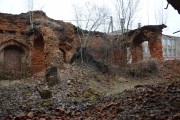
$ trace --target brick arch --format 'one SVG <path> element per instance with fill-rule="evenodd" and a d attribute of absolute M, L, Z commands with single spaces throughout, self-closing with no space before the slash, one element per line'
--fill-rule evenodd
<path fill-rule="evenodd" d="M 7 71 L 15 73 L 19 72 L 24 71 L 25 65 L 27 64 L 25 64 L 27 56 L 27 54 L 29 50 L 25 45 L 21 43 L 16 41 L 17 40 L 10 40 L 5 42 L 1 44 L 0 45 L 0 58 L 1 70 Z"/>
<path fill-rule="evenodd" d="M 131 47 L 132 61 L 133 63 L 143 60 L 143 48 L 142 44 L 144 41 L 148 41 L 148 45 L 150 53 L 150 57 L 153 58 L 160 60 L 162 60 L 163 56 L 162 55 L 162 45 L 161 41 L 162 37 L 162 32 L 161 30 L 151 31 L 153 30 L 148 30 L 144 29 L 146 30 L 141 29 L 139 33 L 136 35 L 135 36 L 132 40 Z"/>
<path fill-rule="evenodd" d="M 25 45 L 15 40 L 8 40 L 10 41 L 6 41 L 1 44 L 0 45 L 0 51 L 2 51 L 5 47 L 13 45 L 13 46 L 17 46 L 19 48 L 24 52 L 25 52 L 25 53 L 29 51 L 29 48 Z"/>

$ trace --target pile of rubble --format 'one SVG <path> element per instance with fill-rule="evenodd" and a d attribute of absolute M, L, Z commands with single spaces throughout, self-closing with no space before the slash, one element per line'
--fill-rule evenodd
<path fill-rule="evenodd" d="M 159 119 L 163 120 L 165 119 L 172 120 L 176 120 L 180 119 L 180 90 L 180 84 L 179 80 L 175 80 L 177 81 L 171 81 L 158 85 L 139 85 L 134 88 L 134 89 L 109 97 L 105 97 L 99 98 L 97 102 L 94 104 L 73 103 L 75 104 L 70 106 L 62 105 L 58 107 L 57 108 L 45 113 L 38 113 L 30 112 L 26 114 L 14 116 L 9 116 L 8 119 L 13 119 L 13 117 L 17 118 L 18 119 L 38 119 L 42 120 L 51 119 L 61 119 L 65 120 L 76 119 L 89 119 L 106 120 L 113 119 L 115 120 L 120 119 L 124 120 L 129 119 Z"/>
<path fill-rule="evenodd" d="M 156 64 L 151 64 L 152 60 L 149 65 L 152 67 L 144 66 L 148 73 L 146 76 L 125 78 L 125 76 L 116 76 L 109 74 L 102 74 L 101 72 L 97 72 L 93 67 L 86 64 L 85 66 L 64 64 L 63 69 L 58 69 L 58 74 L 59 82 L 53 86 L 49 86 L 45 78 L 45 71 L 37 74 L 30 78 L 17 81 L 9 81 L 9 85 L 3 85 L 5 81 L 0 81 L 1 86 L 0 91 L 0 96 L 2 96 L 0 100 L 0 118 L 3 119 L 7 118 L 8 119 L 52 119 L 100 119 L 147 119 L 145 118 L 154 119 L 175 119 L 179 117 L 180 106 L 179 105 L 180 94 L 179 69 L 180 62 L 176 61 L 165 61 L 155 67 Z M 47 97 L 43 98 L 41 93 L 45 92 L 48 93 Z M 152 70 L 156 70 L 155 74 Z"/>

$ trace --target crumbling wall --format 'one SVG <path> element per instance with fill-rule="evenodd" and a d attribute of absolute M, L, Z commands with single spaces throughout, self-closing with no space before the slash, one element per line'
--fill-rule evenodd
<path fill-rule="evenodd" d="M 135 63 L 139 61 L 142 61 L 143 59 L 143 49 L 142 44 L 138 44 L 134 43 L 133 44 L 130 49 L 131 49 L 132 58 L 132 62 Z"/>
<path fill-rule="evenodd" d="M 44 45 L 44 41 L 42 36 L 40 34 L 39 36 L 35 36 L 34 40 L 33 41 L 33 45 L 31 51 L 31 63 L 32 71 L 36 73 L 37 72 L 39 72 L 43 70 L 44 68 L 45 70 L 45 60 Z"/>
<path fill-rule="evenodd" d="M 47 27 L 42 27 L 41 25 L 40 30 L 40 34 L 42 34 L 44 42 L 44 51 L 46 64 L 46 68 L 55 67 L 53 66 L 60 67 L 61 67 L 64 61 L 63 60 L 63 53 L 60 51 L 59 46 L 59 40 L 58 40 L 56 35 L 53 31 L 53 30 Z"/>
<path fill-rule="evenodd" d="M 75 52 L 77 47 L 80 45 L 79 38 L 75 33 L 75 26 L 69 23 L 60 23 L 63 25 L 61 25 L 62 27 L 61 32 L 56 33 L 57 36 L 58 34 L 59 42 L 59 48 L 63 54 L 63 59 L 62 59 L 65 63 L 69 63 L 72 57 Z"/>
<path fill-rule="evenodd" d="M 156 58 L 154 59 L 162 60 L 163 58 L 162 44 L 161 40 L 162 42 L 162 33 L 156 33 L 156 35 L 153 35 L 156 37 L 153 37 L 148 41 L 149 45 L 150 55 L 151 53 L 151 58 Z"/>
<path fill-rule="evenodd" d="M 0 72 L 5 72 L 18 73 L 22 72 L 24 73 L 28 68 L 29 66 L 30 65 L 26 64 L 30 62 L 29 53 L 30 52 L 26 45 L 23 44 L 15 40 L 10 40 L 12 39 L 8 40 L 4 39 L 4 43 L 3 41 L 0 45 Z"/>
<path fill-rule="evenodd" d="M 31 48 L 32 44 L 31 41 L 31 37 L 27 34 L 30 27 L 29 14 L 30 13 L 23 13 L 19 15 L 6 14 L 0 13 L 0 70 L 1 74 L 5 74 L 3 73 L 9 71 L 15 74 L 18 73 L 20 73 L 20 75 L 26 74 L 26 72 L 30 72 L 31 70 Z M 35 17 L 44 18 L 46 17 L 44 13 L 39 11 L 35 11 L 33 15 Z"/>
<path fill-rule="evenodd" d="M 61 66 L 62 64 L 63 58 L 61 57 L 63 53 L 61 52 L 59 48 L 59 44 L 61 40 L 62 34 L 63 34 L 59 26 L 64 23 L 60 21 L 53 20 L 47 17 L 44 12 L 40 11 L 34 11 L 33 14 L 33 23 L 32 23 L 34 28 L 31 28 L 31 24 L 29 18 L 29 13 L 23 13 L 19 15 L 15 15 L 7 14 L 0 13 L 0 25 L 0 65 L 1 63 L 0 71 L 4 70 L 4 66 L 10 66 L 11 64 L 6 59 L 6 63 L 5 64 L 5 59 L 10 56 L 14 55 L 18 56 L 18 50 L 12 49 L 8 50 L 10 49 L 4 51 L 4 48 L 11 46 L 13 46 L 18 49 L 21 49 L 24 57 L 22 58 L 23 64 L 27 64 L 27 68 L 31 68 L 33 72 L 34 73 L 42 71 L 44 69 L 54 66 Z M 37 27 L 39 28 L 35 29 L 33 29 Z"/>
<path fill-rule="evenodd" d="M 122 36 L 111 36 L 110 39 L 110 45 L 108 42 L 107 45 L 109 46 L 108 53 L 108 57 L 107 55 L 108 60 L 108 64 L 111 65 L 117 65 L 115 66 L 123 67 L 127 65 L 127 44 L 124 40 Z"/>
<path fill-rule="evenodd" d="M 132 58 L 132 62 L 135 63 L 139 61 L 142 61 L 143 59 L 143 48 L 142 44 L 144 41 L 148 41 L 149 50 L 150 52 L 151 58 L 154 58 L 158 60 L 162 60 L 163 59 L 162 44 L 161 40 L 162 38 L 162 33 L 152 33 L 152 35 L 150 37 L 146 36 L 145 36 L 143 40 L 139 42 L 140 41 L 135 40 L 132 42 L 130 47 L 131 51 Z"/>
<path fill-rule="evenodd" d="M 128 38 L 130 39 L 127 39 L 131 50 L 132 60 L 133 63 L 144 60 L 143 59 L 143 51 L 142 44 L 144 41 L 148 41 L 148 44 L 150 52 L 151 58 L 154 58 L 158 60 L 162 60 L 163 59 L 162 44 L 161 39 L 162 41 L 162 29 L 166 27 L 167 26 L 163 24 L 161 25 L 155 25 L 143 26 L 143 27 L 129 32 L 128 35 L 129 33 Z"/>
<path fill-rule="evenodd" d="M 29 13 L 23 13 L 19 15 L 15 15 L 5 14 L 0 13 L 0 23 L 4 23 L 0 25 L 0 62 L 1 66 L 4 66 L 4 48 L 11 46 L 11 45 L 18 49 L 12 49 L 5 52 L 8 57 L 13 50 L 16 55 L 23 54 L 23 58 L 22 63 L 27 65 L 28 67 L 32 69 L 34 73 L 50 68 L 63 66 L 63 62 L 69 63 L 77 48 L 81 46 L 81 41 L 83 40 L 82 35 L 78 35 L 77 31 L 77 27 L 69 23 L 65 23 L 62 21 L 54 20 L 48 17 L 41 11 L 34 11 L 33 14 L 33 29 L 29 20 Z M 142 49 L 142 45 L 141 45 L 143 41 L 148 41 L 151 55 L 154 58 L 161 59 L 162 57 L 161 32 L 162 33 L 163 26 L 148 26 L 138 29 L 134 30 L 128 33 L 128 35 L 123 37 L 123 39 L 116 36 L 116 37 L 99 32 L 95 32 L 87 47 L 87 50 L 90 55 L 92 55 L 93 59 L 99 62 L 106 63 L 104 64 L 123 66 L 127 64 L 127 47 L 130 47 L 131 52 L 132 56 L 132 61 L 135 62 L 139 61 L 143 59 Z M 22 50 L 22 53 L 18 53 L 17 50 Z M 150 37 L 148 33 L 152 33 Z M 1 71 L 4 67 L 0 67 Z M 7 52 L 12 51 L 9 53 Z"/>
<path fill-rule="evenodd" d="M 131 31 L 123 35 L 111 36 L 106 34 L 98 33 L 93 36 L 88 45 L 87 49 L 90 54 L 97 60 L 105 63 L 105 64 L 121 66 L 125 66 L 127 65 L 127 61 L 128 59 L 132 59 L 132 62 L 135 63 L 143 60 L 143 48 L 142 44 L 144 41 L 148 41 L 151 57 L 160 60 L 162 60 L 163 56 L 162 55 L 162 42 L 161 44 L 162 30 L 163 28 L 167 26 L 163 25 L 148 25 L 150 26 L 145 26 L 141 28 Z M 75 49 L 80 46 L 82 38 L 78 36 L 74 39 L 73 49 L 72 52 L 75 52 Z M 127 48 L 130 47 L 130 55 L 129 55 L 131 58 L 127 58 Z"/>

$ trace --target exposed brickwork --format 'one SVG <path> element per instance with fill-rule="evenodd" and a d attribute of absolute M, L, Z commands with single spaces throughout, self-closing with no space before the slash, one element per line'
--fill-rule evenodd
<path fill-rule="evenodd" d="M 108 57 L 107 55 L 108 61 L 109 63 L 113 65 L 118 65 L 120 67 L 126 66 L 127 64 L 127 50 L 126 46 L 124 46 L 118 45 L 120 46 L 115 46 L 114 49 L 113 46 L 111 46 L 109 47 L 113 47 L 108 50 L 110 50 L 108 53 Z"/>
<path fill-rule="evenodd" d="M 154 33 L 150 36 L 152 37 L 145 37 L 148 39 L 146 39 L 148 42 L 149 49 L 151 57 L 152 58 L 159 59 L 157 60 L 162 60 L 163 58 L 162 45 L 161 41 L 162 37 L 162 34 L 160 33 Z M 132 62 L 134 63 L 140 61 L 144 60 L 143 59 L 143 52 L 142 43 L 132 43 L 131 48 Z"/>
<path fill-rule="evenodd" d="M 40 32 L 43 36 L 44 44 L 44 51 L 46 59 L 45 60 L 46 64 L 46 68 L 55 67 L 62 67 L 63 62 L 64 63 L 63 59 L 64 61 L 64 57 L 62 52 L 59 48 L 59 39 L 58 41 L 57 36 L 53 30 L 47 27 L 45 27 L 41 26 L 40 28 Z"/>
<path fill-rule="evenodd" d="M 161 40 L 162 38 L 162 34 L 160 33 L 158 34 L 157 34 L 154 40 L 152 41 L 154 42 L 149 41 L 149 48 L 151 56 L 151 58 L 155 58 L 159 60 L 162 60 L 163 59 L 162 44 Z"/>
<path fill-rule="evenodd" d="M 68 26 L 72 29 L 66 30 L 66 34 L 68 34 L 70 39 L 72 39 L 71 35 L 69 35 L 73 29 L 72 25 L 68 25 L 70 24 L 65 25 L 65 23 L 60 21 L 56 21 L 47 17 L 42 11 L 37 11 L 33 12 L 33 19 L 36 23 L 36 25 L 34 25 L 34 29 L 38 25 L 42 25 L 35 30 L 31 30 L 30 28 L 29 13 L 23 13 L 19 15 L 15 15 L 7 14 L 0 13 L 0 25 L 0 72 L 4 70 L 4 66 L 8 68 L 11 68 L 7 66 L 12 66 L 12 62 L 8 62 L 6 59 L 14 54 L 14 56 L 18 57 L 18 53 L 14 52 L 11 52 L 14 50 L 9 50 L 4 52 L 4 48 L 12 45 L 17 47 L 18 49 L 22 49 L 24 56 L 21 62 L 16 61 L 17 69 L 18 70 L 20 69 L 19 64 L 20 63 L 21 63 L 23 67 L 26 65 L 26 67 L 22 70 L 25 70 L 25 68 L 30 68 L 35 73 L 43 70 L 44 69 L 54 66 L 62 66 L 62 64 L 61 64 L 63 60 L 62 56 L 62 52 L 59 49 L 59 43 L 63 37 L 62 38 L 64 32 L 59 29 L 61 29 L 61 25 L 66 26 L 66 28 Z M 5 59 L 6 63 L 3 63 Z M 49 25 L 48 27 L 46 26 Z M 6 56 L 3 55 L 5 54 Z"/>
<path fill-rule="evenodd" d="M 13 45 L 23 50 L 24 56 L 21 63 L 28 66 L 30 68 L 32 68 L 33 72 L 38 72 L 48 68 L 55 67 L 62 67 L 64 62 L 69 63 L 71 59 L 77 48 L 81 46 L 81 40 L 84 41 L 82 35 L 78 35 L 77 31 L 77 27 L 69 23 L 65 23 L 62 21 L 54 20 L 48 17 L 41 11 L 35 11 L 33 14 L 34 27 L 30 29 L 29 13 L 25 13 L 18 15 L 4 14 L 0 13 L 0 66 L 1 64 L 0 71 L 4 70 L 3 69 L 4 63 L 4 48 L 8 46 Z M 116 37 L 105 34 L 106 33 L 95 32 L 87 47 L 87 51 L 97 60 L 105 63 L 114 65 L 123 66 L 127 64 L 127 46 L 131 47 L 133 63 L 139 61 L 143 59 L 142 48 L 141 44 L 144 40 L 148 40 L 152 58 L 162 59 L 161 33 L 164 26 L 146 26 L 139 29 L 134 30 L 128 33 L 127 37 L 125 40 L 120 37 Z M 7 51 L 6 55 L 9 56 L 12 52 L 8 53 Z M 88 31 L 84 32 L 88 34 Z"/>
<path fill-rule="evenodd" d="M 34 42 L 32 50 L 31 62 L 32 66 L 31 65 L 33 72 L 38 72 L 43 70 L 44 68 L 45 70 L 45 61 L 44 46 L 44 42 L 42 36 L 39 37 L 34 40 Z"/>
<path fill-rule="evenodd" d="M 0 72 L 8 72 L 9 70 L 14 73 L 22 71 L 26 71 L 25 70 L 28 66 L 29 65 L 25 63 L 28 63 L 29 57 L 28 58 L 29 54 L 29 49 L 23 44 L 14 40 L 7 40 L 9 41 L 2 42 L 0 45 Z"/>
<path fill-rule="evenodd" d="M 162 37 L 162 29 L 166 27 L 167 26 L 163 24 L 161 25 L 155 25 L 145 26 L 141 28 L 130 32 L 128 38 L 129 38 L 128 41 L 130 46 L 132 58 L 132 62 L 134 63 L 135 62 L 142 61 L 143 59 L 143 53 L 142 44 L 144 41 L 148 41 L 149 48 L 150 52 L 151 58 L 156 58 L 154 59 L 162 60 L 163 58 L 162 45 L 161 41 Z"/>
<path fill-rule="evenodd" d="M 135 63 L 139 61 L 143 60 L 143 51 L 142 44 L 137 44 L 139 45 L 134 44 L 131 49 L 132 58 L 132 62 Z"/>

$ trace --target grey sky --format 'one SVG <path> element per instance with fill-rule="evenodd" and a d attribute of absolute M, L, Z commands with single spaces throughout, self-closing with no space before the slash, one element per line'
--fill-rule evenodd
<path fill-rule="evenodd" d="M 158 16 L 159 18 L 158 11 L 163 11 L 163 12 L 167 17 L 166 26 L 167 24 L 168 28 L 164 29 L 164 34 L 173 35 L 172 33 L 178 30 L 180 30 L 180 16 L 177 11 L 175 11 L 169 4 L 169 8 L 167 10 L 161 9 L 167 6 L 165 5 L 167 4 L 166 0 L 163 0 L 163 6 L 162 4 L 162 0 L 141 0 L 140 9 L 138 13 L 136 23 L 134 23 L 134 28 L 139 21 L 140 23 L 141 21 L 142 25 L 158 24 Z M 61 20 L 70 20 L 74 19 L 73 5 L 76 4 L 81 5 L 89 0 L 33 0 L 36 1 L 36 4 L 34 4 L 34 10 L 35 10 L 39 9 L 45 11 L 47 15 L 48 16 L 54 19 Z M 0 0 L 0 12 L 7 13 L 17 14 L 28 11 L 27 6 L 26 0 Z M 96 0 L 96 3 L 99 4 L 104 4 L 104 5 L 109 7 L 109 9 L 115 10 L 112 2 L 110 1 L 112 0 Z M 176 34 L 174 35 L 176 36 L 180 36 L 180 33 Z"/>

